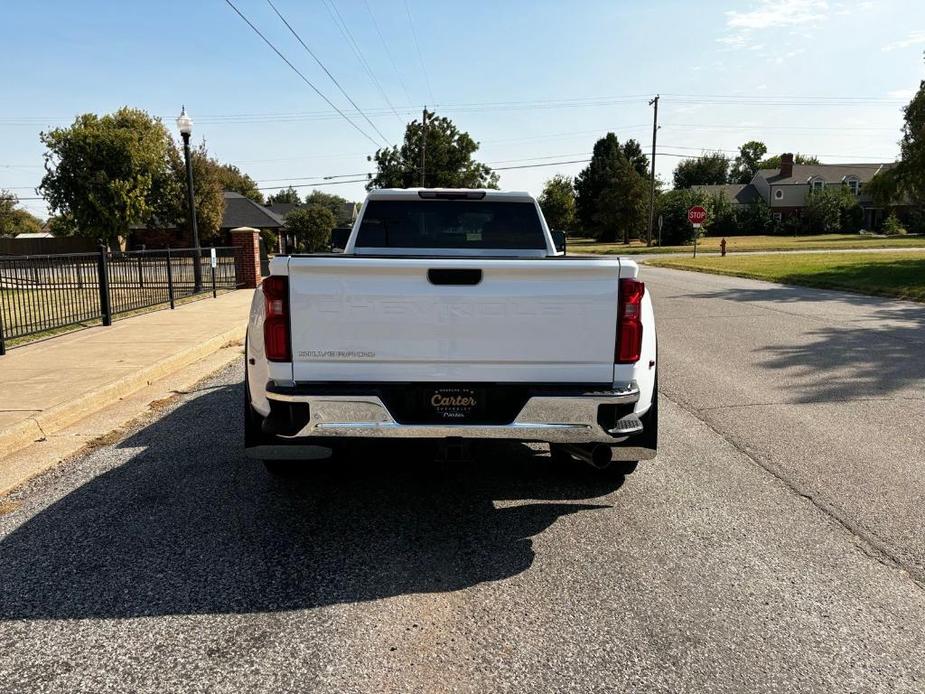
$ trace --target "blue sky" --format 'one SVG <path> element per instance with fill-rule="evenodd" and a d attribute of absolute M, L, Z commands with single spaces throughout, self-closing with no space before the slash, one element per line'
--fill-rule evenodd
<path fill-rule="evenodd" d="M 637 138 L 648 152 L 651 141 L 650 96 L 661 92 L 658 175 L 668 181 L 680 155 L 707 149 L 734 149 L 748 139 L 764 140 L 772 153 L 801 150 L 831 162 L 890 160 L 897 155 L 901 110 L 925 75 L 925 3 L 908 0 L 841 0 L 585 2 L 519 1 L 422 2 L 394 0 L 275 0 L 276 5 L 390 142 L 400 141 L 404 121 L 433 105 L 482 143 L 478 158 L 501 167 L 585 158 L 600 135 L 612 129 L 620 139 Z M 128 104 L 165 118 L 170 129 L 182 103 L 195 120 L 195 140 L 204 137 L 213 155 L 238 165 L 264 186 L 312 182 L 295 179 L 365 172 L 375 146 L 342 120 L 278 58 L 223 0 L 161 1 L 8 2 L 0 33 L 5 59 L 4 99 L 0 100 L 0 186 L 28 198 L 43 173 L 39 130 L 69 123 L 78 112 L 107 112 Z M 321 91 L 345 110 L 347 102 L 263 0 L 233 1 Z M 577 174 L 582 164 L 500 171 L 502 188 L 540 192 L 544 180 L 556 173 Z M 383 91 L 368 76 L 326 3 L 334 3 Z M 363 197 L 362 183 L 324 187 L 356 200 Z M 42 201 L 25 201 L 30 210 L 46 214 Z M 379 140 L 362 117 L 354 121 Z"/>

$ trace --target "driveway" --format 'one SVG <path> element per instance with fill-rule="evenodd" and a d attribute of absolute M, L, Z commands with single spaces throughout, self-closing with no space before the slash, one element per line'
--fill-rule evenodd
<path fill-rule="evenodd" d="M 372 446 L 288 480 L 274 479 L 242 456 L 238 414 L 242 398 L 240 365 L 226 370 L 119 440 L 37 479 L 5 502 L 0 522 L 0 680 L 3 691 L 369 691 L 921 692 L 925 686 L 925 598 L 921 528 L 922 458 L 923 310 L 920 306 L 647 267 L 643 271 L 659 310 L 662 403 L 661 454 L 627 479 L 595 475 L 587 468 L 557 469 L 542 450 L 525 447 L 483 449 L 472 462 L 437 463 L 423 450 Z"/>

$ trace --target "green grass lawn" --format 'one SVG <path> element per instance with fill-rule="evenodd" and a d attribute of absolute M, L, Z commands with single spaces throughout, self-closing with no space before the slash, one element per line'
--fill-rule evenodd
<path fill-rule="evenodd" d="M 863 293 L 925 302 L 925 250 L 918 252 L 888 253 L 841 253 L 737 256 L 718 257 L 676 258 L 648 261 L 649 265 L 699 271 L 815 287 L 847 290 Z"/>
<path fill-rule="evenodd" d="M 765 251 L 824 250 L 899 248 L 925 248 L 925 236 L 872 237 L 855 234 L 827 234 L 825 235 L 789 236 L 772 236 L 768 235 L 727 237 L 727 252 Z M 646 247 L 644 243 L 633 242 L 627 246 L 621 243 L 601 243 L 585 238 L 569 238 L 568 243 L 568 253 L 617 254 L 650 254 L 688 252 L 692 251 L 692 246 L 678 246 Z M 719 252 L 720 237 L 703 237 L 698 243 L 698 249 L 707 252 Z"/>

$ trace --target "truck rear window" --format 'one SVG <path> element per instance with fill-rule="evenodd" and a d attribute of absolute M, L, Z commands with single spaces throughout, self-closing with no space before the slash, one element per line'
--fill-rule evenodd
<path fill-rule="evenodd" d="M 373 200 L 368 202 L 358 234 L 355 246 L 361 248 L 475 249 L 546 249 L 546 243 L 535 205 L 529 202 L 504 202 L 484 200 L 420 200 Z"/>

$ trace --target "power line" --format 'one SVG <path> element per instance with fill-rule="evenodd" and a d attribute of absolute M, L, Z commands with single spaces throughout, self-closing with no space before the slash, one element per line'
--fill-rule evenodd
<path fill-rule="evenodd" d="M 515 170 L 584 163 L 590 162 L 590 155 L 586 152 L 550 155 L 504 160 L 481 162 L 491 167 L 493 171 Z M 376 175 L 376 172 L 353 172 L 345 174 L 323 175 L 266 179 L 257 179 L 256 183 L 286 182 L 290 184 L 294 181 L 318 181 L 317 185 L 333 181 L 332 185 L 357 181 L 334 181 L 334 179 L 351 178 L 363 176 L 370 177 Z M 663 150 L 657 150 L 656 155 L 661 156 L 690 159 L 700 158 L 701 154 L 693 154 Z M 706 147 L 691 147 L 664 145 L 667 149 L 678 149 L 697 150 L 701 152 L 738 152 L 734 150 Z M 843 155 L 817 154 L 816 156 L 828 157 L 875 158 L 859 155 Z M 288 188 L 288 184 L 277 186 L 258 186 L 259 190 Z M 0 186 L 0 188 L 7 190 L 26 189 L 34 189 L 34 186 L 24 186 L 18 187 Z M 496 166 L 496 164 L 515 162 L 538 162 L 536 163 L 507 166 Z M 871 168 L 881 166 L 882 162 L 853 164 L 862 167 L 867 166 Z M 579 156 L 584 158 L 563 160 L 560 157 Z M 316 184 L 308 183 L 301 185 L 293 185 L 293 187 L 309 187 Z M 45 198 L 19 198 L 19 200 L 40 200 Z M 887 162 L 891 157 L 879 157 L 877 158 Z M 547 159 L 558 159 L 547 163 Z M 421 169 L 413 169 L 417 172 Z"/>
<path fill-rule="evenodd" d="M 372 21 L 375 30 L 379 37 L 388 58 L 395 72 L 409 106 L 412 101 L 405 82 L 394 58 L 390 50 L 376 18 L 368 1 L 364 0 L 364 3 Z"/>
<path fill-rule="evenodd" d="M 367 175 L 371 172 L 358 172 L 355 173 L 321 176 L 290 177 L 271 179 L 259 179 L 254 182 L 262 183 L 309 180 L 324 180 Z M 554 159 L 558 159 L 563 157 L 582 156 L 587 156 L 587 152 L 581 152 L 577 153 L 562 154 L 515 159 L 480 162 L 493 167 L 498 164 L 532 161 Z"/>
<path fill-rule="evenodd" d="M 806 126 L 787 126 L 752 124 L 726 125 L 713 125 L 684 123 L 664 124 L 663 129 L 667 128 L 674 129 L 678 128 L 701 129 L 718 129 L 747 130 L 800 130 L 823 131 L 843 131 L 847 130 L 856 131 L 884 131 L 897 132 L 899 128 L 875 127 L 860 127 L 844 126 L 828 127 Z"/>
<path fill-rule="evenodd" d="M 662 96 L 684 99 L 692 99 L 696 100 L 707 99 L 764 101 L 795 101 L 842 102 L 847 101 L 866 102 L 903 103 L 903 99 L 894 97 L 872 96 L 855 95 L 845 96 L 797 95 L 776 95 L 716 94 L 692 94 L 662 93 Z"/>
<path fill-rule="evenodd" d="M 388 97 L 380 82 L 373 72 L 372 69 L 354 38 L 348 24 L 344 20 L 333 0 L 321 0 L 335 24 L 347 41 L 364 70 L 387 104 L 389 108 L 396 118 L 401 122 L 401 118 Z"/>
<path fill-rule="evenodd" d="M 421 66 L 431 103 L 434 103 L 436 100 L 433 94 L 428 72 L 418 40 L 413 19 L 411 13 L 408 0 L 404 0 L 404 4 L 415 49 Z"/>
<path fill-rule="evenodd" d="M 299 34 L 291 25 L 271 0 L 267 0 L 267 2 L 276 14 L 306 51 L 319 65 L 337 87 L 343 95 L 357 111 L 384 141 L 388 144 L 389 140 L 360 108 L 349 95 L 342 86 L 316 54 L 312 51 Z"/>
<path fill-rule="evenodd" d="M 309 80 L 305 76 L 302 72 L 298 70 L 292 62 L 288 60 L 264 34 L 237 8 L 231 0 L 224 0 L 252 30 L 292 69 L 311 89 L 327 103 L 345 120 L 368 140 L 377 147 L 380 145 L 367 133 L 355 123 L 345 114 Z"/>

